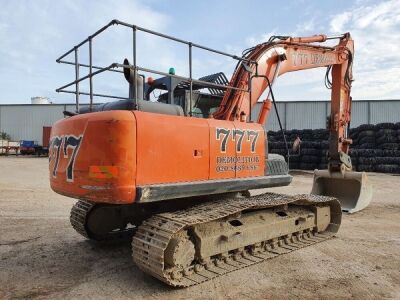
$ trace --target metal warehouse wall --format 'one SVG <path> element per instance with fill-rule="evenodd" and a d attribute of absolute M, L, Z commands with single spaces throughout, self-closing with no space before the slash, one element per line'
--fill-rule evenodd
<path fill-rule="evenodd" d="M 58 120 L 63 118 L 63 110 L 75 111 L 75 104 L 60 104 L 32 105 L 28 104 L 26 105 L 0 105 L 0 130 L 10 134 L 14 141 L 24 140 L 34 140 L 40 143 L 42 142 L 42 127 L 51 125 Z M 288 101 L 286 102 L 278 102 L 277 105 L 282 124 L 287 129 L 310 129 L 325 128 L 326 118 L 330 111 L 330 102 L 326 101 Z M 351 126 L 356 127 L 362 124 L 375 124 L 383 122 L 400 122 L 400 100 L 367 100 L 365 101 L 353 101 L 352 116 L 352 121 Z M 267 124 L 268 130 L 278 130 L 279 126 L 274 108 L 272 108 Z M 255 109 L 252 110 L 252 119 L 256 120 L 262 103 L 258 103 Z"/>
<path fill-rule="evenodd" d="M 326 127 L 326 118 L 330 112 L 330 101 L 288 101 L 286 102 L 277 102 L 277 107 L 282 124 L 285 129 L 317 129 Z M 351 127 L 356 127 L 362 124 L 375 124 L 383 122 L 400 122 L 400 100 L 369 100 L 357 101 L 352 101 L 352 116 Z M 273 107 L 270 113 L 266 128 L 269 130 L 279 130 L 279 125 L 274 107 Z M 258 116 L 261 105 L 259 102 L 252 112 L 252 120 L 256 120 Z"/>
<path fill-rule="evenodd" d="M 63 111 L 66 110 L 75 111 L 75 105 L 55 104 L 48 104 L 34 105 L 28 104 L 26 105 L 0 105 L 0 132 L 3 131 L 10 135 L 13 141 L 28 140 L 32 140 L 37 141 L 40 145 L 42 142 L 42 130 L 43 126 L 52 126 L 53 123 L 63 118 Z"/>

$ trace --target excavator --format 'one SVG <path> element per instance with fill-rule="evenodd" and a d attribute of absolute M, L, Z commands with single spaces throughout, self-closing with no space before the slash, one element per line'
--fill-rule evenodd
<path fill-rule="evenodd" d="M 133 261 L 143 271 L 171 286 L 184 287 L 195 285 L 222 275 L 325 240 L 333 236 L 339 229 L 343 210 L 351 212 L 367 207 L 372 191 L 365 174 L 352 171 L 348 133 L 351 116 L 351 90 L 354 50 L 353 41 L 349 33 L 336 36 L 318 35 L 307 37 L 273 36 L 267 41 L 244 51 L 242 57 L 236 56 L 116 20 L 114 20 L 60 57 L 57 62 L 75 65 L 76 80 L 56 91 L 67 92 L 66 87 L 75 85 L 76 112 L 64 111 L 65 118 L 55 123 L 52 128 L 49 161 L 51 187 L 56 193 L 79 200 L 71 210 L 70 219 L 73 229 L 88 239 L 100 242 L 131 239 Z M 278 77 L 286 73 L 327 66 L 327 75 L 331 90 L 331 108 L 328 126 L 330 133 L 329 161 L 328 170 L 315 170 L 313 187 L 310 194 L 289 195 L 267 192 L 252 197 L 249 190 L 290 185 L 292 180 L 285 158 L 268 153 L 266 121 L 275 99 L 272 88 Z M 137 66 L 135 34 L 138 30 L 187 45 L 189 49 L 190 78 L 177 75 L 173 69 L 166 73 Z M 108 67 L 97 67 L 92 64 L 92 39 L 113 25 L 119 25 L 133 29 L 133 65 L 126 58 L 123 64 L 114 63 Z M 191 50 L 194 47 L 228 56 L 238 61 L 229 83 L 223 73 L 212 74 L 196 80 L 192 76 Z M 92 81 L 95 74 L 120 68 L 129 84 L 129 98 L 97 105 L 92 104 L 93 96 L 107 96 L 93 93 Z M 78 49 L 89 42 L 89 64 L 83 64 L 77 59 Z M 252 111 L 266 90 L 268 95 L 261 105 L 258 116 L 253 120 Z M 78 106 L 79 95 L 89 95 L 90 106 Z M 139 71 L 150 71 L 163 76 L 157 79 L 146 78 Z M 90 92 L 80 91 L 79 84 L 84 80 L 90 80 Z M 89 68 L 89 74 L 79 78 L 79 70 L 84 67 Z M 64 57 L 75 52 L 75 61 L 67 62 Z M 161 91 L 158 99 L 149 100 L 155 90 Z M 338 40 L 334 47 L 323 44 L 329 40 Z"/>

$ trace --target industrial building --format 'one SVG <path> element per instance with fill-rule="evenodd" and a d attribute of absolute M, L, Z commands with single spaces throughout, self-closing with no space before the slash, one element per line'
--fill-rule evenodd
<path fill-rule="evenodd" d="M 29 140 L 37 141 L 38 143 L 42 143 L 43 126 L 44 127 L 52 126 L 57 120 L 64 118 L 63 111 L 75 111 L 75 104 L 6 104 L 4 105 L 0 105 L 0 132 L 4 132 L 10 135 L 12 141 Z"/>
<path fill-rule="evenodd" d="M 39 103 L 37 104 L 10 104 L 0 105 L 0 132 L 5 132 L 11 136 L 11 139 L 15 141 L 26 140 L 42 141 L 42 131 L 44 126 L 50 126 L 55 122 L 64 117 L 63 111 L 75 111 L 75 104 L 52 104 L 41 99 L 32 99 L 32 103 Z M 285 129 L 317 129 L 326 127 L 326 117 L 329 113 L 330 109 L 330 101 L 283 101 L 276 103 L 282 124 Z M 353 101 L 351 126 L 356 127 L 362 124 L 375 124 L 385 122 L 400 122 L 400 100 L 364 100 L 362 101 Z M 274 108 L 272 109 L 267 124 L 268 130 L 278 130 L 279 126 Z M 252 120 L 256 119 L 260 106 L 259 104 L 252 112 Z"/>
<path fill-rule="evenodd" d="M 277 103 L 277 107 L 283 128 L 288 130 L 293 129 L 317 129 L 326 128 L 327 117 L 330 113 L 330 101 L 282 101 Z M 352 128 L 357 127 L 362 124 L 376 124 L 385 122 L 389 122 L 393 123 L 400 122 L 400 100 L 354 100 L 352 103 L 352 119 L 350 124 Z M 279 130 L 279 124 L 274 109 L 271 110 L 267 124 L 268 130 Z M 259 104 L 252 114 L 254 120 L 256 119 L 260 106 Z"/>

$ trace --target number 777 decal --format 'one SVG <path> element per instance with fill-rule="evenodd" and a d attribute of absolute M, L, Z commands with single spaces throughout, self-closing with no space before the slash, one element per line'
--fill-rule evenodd
<path fill-rule="evenodd" d="M 231 135 L 232 141 L 236 141 L 236 152 L 239 153 L 241 152 L 244 138 L 247 134 L 247 139 L 244 139 L 251 144 L 251 152 L 254 153 L 256 152 L 256 148 L 259 132 L 260 131 L 244 129 L 246 130 L 238 129 L 216 128 L 216 140 L 220 141 L 220 153 L 226 153 L 227 147 L 227 141 Z"/>
<path fill-rule="evenodd" d="M 66 135 L 64 136 L 54 136 L 50 142 L 49 149 L 49 161 L 54 160 L 53 170 L 51 171 L 54 178 L 56 178 L 59 165 L 61 150 L 63 151 L 63 156 L 66 160 L 69 158 L 68 163 L 66 169 L 66 182 L 74 182 L 74 168 L 75 162 L 83 136 Z M 71 155 L 69 157 L 69 152 L 68 149 L 72 149 Z"/>

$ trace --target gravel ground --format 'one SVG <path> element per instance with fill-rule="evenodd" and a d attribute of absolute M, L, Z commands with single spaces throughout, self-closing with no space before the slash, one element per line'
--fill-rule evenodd
<path fill-rule="evenodd" d="M 374 187 L 374 199 L 368 208 L 356 214 L 344 216 L 341 229 L 335 238 L 229 274 L 197 286 L 184 289 L 174 289 L 142 273 L 131 261 L 129 244 L 100 245 L 86 240 L 72 230 L 68 219 L 69 211 L 75 200 L 55 194 L 49 187 L 46 158 L 0 157 L 0 299 L 25 298 L 63 299 L 67 298 L 112 299 L 263 299 L 267 298 L 294 299 L 313 299 L 317 298 L 330 299 L 354 298 L 361 299 L 392 298 L 400 299 L 400 177 L 373 173 L 368 176 Z M 295 175 L 292 186 L 271 190 L 284 193 L 309 193 L 313 179 L 310 173 L 300 173 Z"/>

